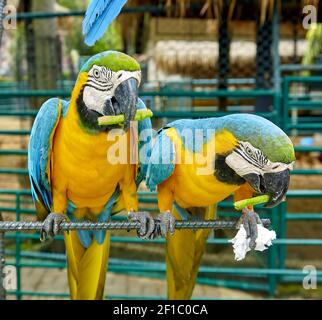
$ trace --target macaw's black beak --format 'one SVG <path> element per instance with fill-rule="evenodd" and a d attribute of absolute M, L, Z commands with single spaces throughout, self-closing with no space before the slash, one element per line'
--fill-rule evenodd
<path fill-rule="evenodd" d="M 124 124 L 124 130 L 126 131 L 130 128 L 130 123 L 134 118 L 137 110 L 136 106 L 138 98 L 138 86 L 139 84 L 137 80 L 133 78 L 129 78 L 118 85 L 118 86 L 115 90 L 114 96 L 111 101 L 113 106 L 114 111 L 116 115 L 123 114 L 125 119 Z"/>
<path fill-rule="evenodd" d="M 291 170 L 287 169 L 279 172 L 271 173 L 266 173 L 262 176 L 254 173 L 244 175 L 243 177 L 251 186 L 255 191 L 261 194 L 266 194 L 270 196 L 268 203 L 264 206 L 269 207 L 273 207 L 279 204 L 284 198 L 289 186 L 290 176 L 290 171 Z"/>

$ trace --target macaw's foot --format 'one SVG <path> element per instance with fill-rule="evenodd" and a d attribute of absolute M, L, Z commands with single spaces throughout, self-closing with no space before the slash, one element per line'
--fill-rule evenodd
<path fill-rule="evenodd" d="M 155 220 L 159 223 L 156 224 L 156 235 L 159 236 L 166 237 L 169 232 L 172 236 L 174 234 L 175 230 L 175 224 L 176 220 L 174 216 L 172 215 L 170 211 L 168 211 L 158 214 Z"/>
<path fill-rule="evenodd" d="M 40 241 L 45 241 L 48 235 L 49 238 L 54 238 L 54 236 L 58 234 L 60 223 L 68 219 L 67 218 L 64 214 L 54 213 L 50 213 L 46 218 L 44 221 L 42 229 L 40 235 Z"/>
<path fill-rule="evenodd" d="M 238 230 L 241 224 L 243 225 L 246 232 L 247 238 L 250 238 L 250 243 L 249 245 L 250 249 L 255 249 L 256 245 L 256 240 L 258 236 L 258 229 L 257 225 L 262 223 L 257 213 L 245 207 L 242 211 L 243 213 L 237 224 L 237 226 Z"/>
<path fill-rule="evenodd" d="M 138 212 L 130 211 L 128 214 L 128 219 L 131 221 L 138 221 L 142 224 L 140 228 L 137 232 L 139 238 L 144 239 L 153 239 L 154 237 L 155 226 L 155 222 L 153 218 L 150 213 L 146 212 Z"/>

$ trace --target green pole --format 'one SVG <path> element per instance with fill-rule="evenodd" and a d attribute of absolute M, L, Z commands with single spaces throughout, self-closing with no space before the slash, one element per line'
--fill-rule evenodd
<path fill-rule="evenodd" d="M 277 253 L 277 247 L 273 244 L 274 245 L 270 247 L 268 254 L 268 268 L 271 269 L 275 269 L 276 267 Z M 269 292 L 268 290 L 269 297 L 273 297 L 275 295 L 276 291 L 277 280 L 276 275 L 272 274 L 269 274 L 268 277 Z M 273 230 L 277 230 L 278 226 L 278 212 L 277 208 L 273 208 L 271 212 L 271 218 L 272 226 Z"/>
<path fill-rule="evenodd" d="M 5 259 L 4 239 L 5 238 L 4 233 L 5 232 L 0 232 L 0 300 L 5 300 L 6 298 L 6 293 L 4 285 L 4 275 Z M 0 211 L 0 221 L 3 221 L 2 215 Z"/>
<path fill-rule="evenodd" d="M 289 81 L 287 77 L 286 76 L 283 80 L 283 104 L 282 109 L 283 107 L 282 120 L 282 127 L 283 129 L 287 134 L 288 130 L 288 126 L 287 128 L 288 122 L 288 118 L 289 100 Z"/>
<path fill-rule="evenodd" d="M 286 238 L 287 217 L 287 203 L 288 202 L 284 201 L 279 206 L 280 227 L 279 238 L 284 239 Z M 286 246 L 284 245 L 280 245 L 279 248 L 279 267 L 280 269 L 284 269 L 285 268 L 286 250 Z"/>
<path fill-rule="evenodd" d="M 22 297 L 21 292 L 21 269 L 20 265 L 21 257 L 21 239 L 19 230 L 16 234 L 18 235 L 15 240 L 16 250 L 16 254 L 15 258 L 16 264 L 16 271 L 17 283 L 16 296 L 17 300 L 21 300 Z M 20 222 L 21 209 L 20 200 L 20 194 L 16 194 L 16 220 Z"/>
<path fill-rule="evenodd" d="M 274 7 L 272 22 L 272 47 L 271 45 L 272 52 L 273 64 L 274 72 L 273 70 L 274 82 L 274 90 L 275 92 L 273 102 L 274 109 L 276 113 L 275 119 L 275 123 L 280 126 L 280 114 L 281 110 L 280 106 L 281 92 L 281 80 L 280 67 L 279 44 L 279 16 L 278 14 L 279 0 L 275 0 Z"/>

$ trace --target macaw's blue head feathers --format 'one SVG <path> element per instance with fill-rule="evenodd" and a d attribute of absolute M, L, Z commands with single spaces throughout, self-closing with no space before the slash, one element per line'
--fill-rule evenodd
<path fill-rule="evenodd" d="M 90 46 L 94 45 L 96 41 L 100 39 L 108 28 L 112 22 L 119 14 L 122 8 L 128 0 L 92 0 L 87 9 L 85 15 L 83 22 L 83 33 L 85 37 L 85 43 Z"/>
<path fill-rule="evenodd" d="M 290 171 L 295 160 L 294 148 L 292 143 L 288 136 L 279 128 L 271 122 L 259 116 L 247 114 L 237 114 L 227 116 L 222 118 L 222 126 L 230 131 L 238 139 L 238 144 L 225 159 L 226 164 L 249 183 L 255 191 L 261 194 L 268 194 L 270 199 L 266 206 L 271 207 L 276 205 L 284 199 L 289 185 L 290 175 Z"/>
<path fill-rule="evenodd" d="M 82 124 L 88 129 L 99 131 L 105 131 L 112 127 L 103 126 L 99 126 L 98 122 L 98 118 L 104 116 L 124 115 L 124 130 L 127 131 L 130 125 L 130 121 L 134 119 L 136 111 L 136 106 L 138 99 L 138 88 L 140 83 L 141 77 L 140 65 L 135 59 L 123 53 L 114 51 L 105 51 L 94 56 L 87 61 L 81 69 L 80 73 L 76 86 L 77 104 Z"/>
<path fill-rule="evenodd" d="M 279 162 L 288 164 L 295 161 L 295 156 L 293 144 L 287 135 L 277 126 L 268 120 L 262 117 L 250 114 L 234 114 L 222 118 L 223 126 L 233 133 L 238 140 L 248 142 L 254 147 L 262 151 L 262 152 L 271 162 Z"/>

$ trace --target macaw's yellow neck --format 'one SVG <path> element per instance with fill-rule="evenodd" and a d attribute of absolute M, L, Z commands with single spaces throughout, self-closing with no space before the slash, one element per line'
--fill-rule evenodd
<path fill-rule="evenodd" d="M 77 80 L 72 92 L 71 97 L 70 104 L 66 118 L 70 119 L 68 120 L 70 121 L 78 123 L 82 128 L 84 130 L 83 126 L 82 126 L 81 122 L 77 108 L 77 101 L 80 94 L 83 88 L 87 81 L 88 77 L 87 73 L 83 72 L 81 73 L 80 73 Z"/>
<path fill-rule="evenodd" d="M 238 143 L 233 134 L 226 130 L 219 131 L 209 138 L 198 152 L 194 152 L 185 147 L 179 132 L 173 128 L 166 130 L 167 137 L 168 135 L 175 145 L 176 157 L 176 163 L 174 172 L 170 178 L 164 182 L 164 186 L 160 186 L 162 190 L 167 185 L 171 186 L 172 191 L 174 194 L 174 200 L 181 206 L 185 208 L 197 206 L 207 206 L 219 202 L 227 197 L 240 187 L 238 184 L 230 184 L 219 181 L 216 177 L 215 172 L 215 159 L 217 154 L 226 154 L 234 148 Z M 172 203 L 166 204 L 166 206 L 171 207 Z M 163 198 L 159 203 L 166 202 Z M 159 185 L 158 190 L 160 189 Z"/>

